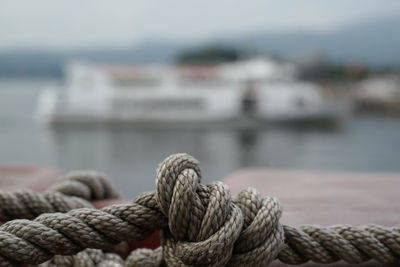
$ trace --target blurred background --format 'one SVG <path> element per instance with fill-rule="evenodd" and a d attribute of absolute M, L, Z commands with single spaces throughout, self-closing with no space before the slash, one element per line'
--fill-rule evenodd
<path fill-rule="evenodd" d="M 56 1 L 52 0 L 20 1 L 3 0 L 0 9 L 0 163 L 15 165 L 21 164 L 46 166 L 63 172 L 79 169 L 93 169 L 105 172 L 128 197 L 153 188 L 157 164 L 171 153 L 188 152 L 201 161 L 205 183 L 221 179 L 236 170 L 244 168 L 314 169 L 333 171 L 370 172 L 400 172 L 400 2 L 396 0 L 218 1 L 205 0 L 200 2 L 176 0 L 155 3 L 150 1 L 94 1 Z"/>

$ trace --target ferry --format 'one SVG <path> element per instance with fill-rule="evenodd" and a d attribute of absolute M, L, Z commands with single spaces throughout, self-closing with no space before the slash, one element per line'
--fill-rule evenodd
<path fill-rule="evenodd" d="M 341 112 L 336 102 L 323 97 L 322 90 L 316 84 L 298 80 L 296 66 L 291 63 L 262 58 L 254 58 L 230 63 L 202 65 L 163 65 L 159 64 L 147 65 L 104 64 L 87 62 L 73 62 L 67 65 L 65 81 L 63 86 L 47 88 L 41 93 L 38 103 L 37 116 L 40 121 L 47 124 L 83 123 L 88 124 L 127 124 L 152 127 L 186 125 L 196 126 L 205 124 L 242 126 L 261 125 L 272 122 L 289 122 L 330 120 L 338 118 Z"/>

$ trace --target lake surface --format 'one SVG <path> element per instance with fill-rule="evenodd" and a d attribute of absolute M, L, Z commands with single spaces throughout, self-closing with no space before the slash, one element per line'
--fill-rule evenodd
<path fill-rule="evenodd" d="M 0 80 L 0 164 L 23 164 L 47 166 L 64 172 L 79 169 L 93 169 L 105 172 L 123 192 L 126 197 L 132 197 L 143 191 L 154 189 L 155 172 L 158 165 L 170 153 L 188 152 L 200 160 L 203 173 L 203 181 L 207 183 L 217 179 L 221 179 L 237 169 L 252 167 L 295 169 L 310 169 L 373 172 L 400 172 L 400 117 L 394 117 L 374 115 L 354 115 L 343 121 L 339 127 L 331 129 L 281 127 L 277 126 L 251 130 L 217 129 L 203 129 L 199 130 L 181 129 L 158 130 L 125 128 L 76 127 L 50 128 L 39 124 L 33 119 L 38 95 L 43 86 L 58 81 L 36 80 Z"/>

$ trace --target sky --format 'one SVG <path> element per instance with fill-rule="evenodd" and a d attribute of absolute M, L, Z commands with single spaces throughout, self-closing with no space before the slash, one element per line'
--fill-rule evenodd
<path fill-rule="evenodd" d="M 214 37 L 261 31 L 271 32 L 305 30 L 316 31 L 327 31 L 352 23 L 390 16 L 400 15 L 400 0 L 290 0 L 251 0 L 247 1 L 231 0 L 204 0 L 200 1 L 186 0 L 153 1 L 147 0 L 0 0 L 0 51 L 4 51 L 20 49 L 40 49 L 67 50 L 97 46 L 107 47 L 128 47 L 156 40 L 171 40 L 189 42 L 203 41 Z"/>

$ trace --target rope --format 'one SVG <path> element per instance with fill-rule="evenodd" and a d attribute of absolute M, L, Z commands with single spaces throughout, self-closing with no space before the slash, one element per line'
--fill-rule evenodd
<path fill-rule="evenodd" d="M 41 265 L 43 267 L 52 267 L 56 266 L 75 267 L 87 266 L 110 267 L 120 267 L 124 266 L 129 267 L 135 267 L 139 266 L 144 267 L 148 267 L 161 266 L 163 262 L 162 259 L 162 249 L 160 246 L 157 250 L 145 249 L 138 249 L 133 252 L 127 257 L 125 261 L 118 255 L 114 253 L 105 253 L 99 249 L 86 249 L 72 256 L 56 256 L 51 260 Z"/>
<path fill-rule="evenodd" d="M 92 206 L 88 201 L 110 199 L 120 197 L 117 191 L 105 176 L 99 173 L 91 171 L 85 172 L 72 172 L 61 178 L 59 182 L 44 193 L 39 193 L 27 190 L 23 190 L 15 192 L 5 192 L 0 190 L 0 221 L 7 221 L 19 218 L 32 219 L 43 213 L 64 212 L 74 209 L 86 207 L 91 208 Z"/>
<path fill-rule="evenodd" d="M 231 266 L 242 266 L 246 263 L 253 267 L 257 264 L 266 265 L 275 258 L 283 246 L 283 230 L 279 223 L 279 219 L 281 215 L 281 206 L 275 198 L 263 198 L 254 190 L 250 189 L 242 191 L 235 203 L 231 199 L 230 192 L 226 185 L 218 182 L 205 186 L 200 184 L 201 175 L 197 160 L 185 154 L 179 154 L 168 157 L 158 168 L 156 183 L 156 198 L 162 213 L 169 219 L 169 230 L 164 230 L 163 245 L 164 261 L 171 266 L 195 265 L 222 266 L 227 264 Z"/>
<path fill-rule="evenodd" d="M 93 207 L 89 201 L 98 200 L 103 200 L 119 198 L 119 194 L 109 181 L 103 174 L 91 171 L 74 171 L 60 178 L 58 183 L 57 183 L 44 193 L 39 193 L 27 190 L 22 190 L 15 192 L 6 192 L 0 191 L 0 221 L 4 222 L 16 218 L 22 218 L 31 219 L 43 213 L 58 212 L 65 212 L 73 209 L 85 207 Z M 55 256 L 52 261 L 42 266 L 82 266 L 85 260 L 87 266 L 120 266 L 116 263 L 122 261 L 121 257 L 114 253 L 108 253 L 102 257 L 98 256 L 103 254 L 102 250 L 88 249 L 79 253 L 75 256 Z M 111 247 L 109 248 L 115 250 L 121 247 L 121 251 L 126 250 L 121 242 L 118 246 Z"/>
<path fill-rule="evenodd" d="M 0 227 L 0 266 L 11 266 L 18 263 L 38 264 L 49 260 L 55 255 L 76 255 L 54 257 L 53 262 L 64 260 L 70 262 L 81 261 L 97 263 L 95 259 L 132 266 L 159 266 L 163 264 L 170 266 L 266 266 L 276 258 L 288 264 L 301 264 L 310 260 L 319 263 L 331 263 L 341 259 L 351 263 L 359 263 L 372 259 L 384 263 L 398 263 L 400 256 L 400 227 L 388 227 L 369 225 L 356 227 L 345 225 L 325 227 L 310 225 L 297 227 L 284 226 L 279 223 L 282 209 L 277 199 L 270 197 L 262 197 L 255 190 L 250 188 L 242 191 L 236 199 L 232 199 L 228 187 L 219 181 L 208 185 L 201 185 L 201 174 L 197 160 L 186 154 L 177 154 L 169 157 L 161 163 L 157 171 L 156 191 L 142 194 L 129 204 L 115 205 L 98 210 L 87 208 L 74 209 L 64 213 L 43 214 L 33 220 L 14 220 L 6 223 Z M 145 238 L 158 229 L 162 229 L 162 247 L 155 250 L 142 249 L 136 250 L 122 263 L 118 259 L 106 260 L 105 253 L 87 249 L 80 253 L 85 248 L 105 249 L 121 241 L 137 241 Z M 102 257 L 89 256 L 104 253 Z"/>
<path fill-rule="evenodd" d="M 67 266 L 84 266 L 115 267 L 121 267 L 126 266 L 124 261 L 121 257 L 116 254 L 112 253 L 105 253 L 99 249 L 87 249 L 80 252 L 75 255 L 71 256 L 56 256 L 50 261 L 42 265 L 44 267 Z"/>
<path fill-rule="evenodd" d="M 156 230 L 163 228 L 167 225 L 167 220 L 158 209 L 153 192 L 139 196 L 132 204 L 114 205 L 99 210 L 86 208 L 72 210 L 66 213 L 53 213 L 43 214 L 31 221 L 22 219 L 7 222 L 0 227 L 0 266 L 7 266 L 17 262 L 37 264 L 47 261 L 54 255 L 72 255 L 86 248 L 108 248 L 122 241 L 136 241 L 144 239 Z"/>

